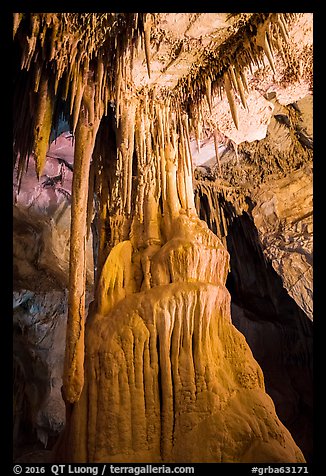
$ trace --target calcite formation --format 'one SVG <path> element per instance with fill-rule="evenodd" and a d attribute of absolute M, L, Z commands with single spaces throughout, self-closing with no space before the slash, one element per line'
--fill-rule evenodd
<path fill-rule="evenodd" d="M 135 106 L 137 130 L 135 146 L 140 160 L 136 201 L 128 235 L 121 226 L 118 244 L 113 244 L 98 279 L 94 302 L 91 307 L 86 325 L 84 386 L 79 399 L 70 407 L 68 423 L 58 450 L 58 457 L 74 461 L 174 462 L 189 461 L 215 462 L 260 461 L 304 461 L 302 453 L 276 415 L 273 403 L 264 390 L 263 375 L 243 337 L 230 322 L 230 298 L 225 286 L 229 263 L 228 254 L 219 238 L 197 217 L 192 190 L 192 170 L 187 142 L 177 142 L 177 138 L 187 136 L 182 119 L 176 115 L 179 135 L 169 128 L 175 116 L 157 104 L 157 130 L 144 114 L 147 102 Z M 128 177 L 122 174 L 118 178 L 116 218 L 124 225 L 128 219 Z M 128 123 L 132 118 L 126 118 L 125 131 L 130 130 Z M 157 156 L 152 150 L 157 143 Z"/>
<path fill-rule="evenodd" d="M 289 432 L 278 419 L 272 401 L 265 391 L 263 375 L 245 340 L 230 322 L 230 297 L 225 287 L 229 264 L 228 253 L 220 240 L 197 215 L 193 190 L 193 165 L 190 136 L 200 140 L 200 130 L 205 121 L 202 104 L 205 100 L 211 112 L 214 95 L 226 93 L 234 123 L 238 129 L 237 94 L 246 109 L 246 70 L 252 66 L 265 67 L 265 57 L 275 73 L 274 51 L 282 53 L 293 77 L 297 77 L 296 61 L 289 52 L 287 24 L 293 20 L 292 14 L 239 14 L 226 40 L 202 49 L 199 65 L 193 64 L 171 89 L 153 83 L 153 46 L 160 47 L 160 14 L 64 14 L 14 14 L 14 38 L 20 49 L 20 71 L 16 76 L 16 87 L 22 97 L 21 113 L 15 116 L 14 149 L 19 185 L 27 159 L 33 152 L 38 176 L 42 175 L 52 124 L 55 128 L 61 111 L 67 117 L 75 142 L 72 194 L 69 271 L 69 298 L 63 384 L 63 394 L 67 411 L 66 427 L 56 450 L 56 460 L 79 462 L 303 462 L 304 458 Z M 92 224 L 96 235 L 96 261 L 95 296 L 86 321 L 86 244 Z M 192 46 L 185 38 L 173 46 L 173 53 L 161 74 Z M 135 82 L 133 72 L 136 60 L 146 65 L 146 81 Z M 25 130 L 29 119 L 36 131 Z M 28 77 L 26 94 L 23 85 Z"/>
<path fill-rule="evenodd" d="M 288 431 L 279 421 L 271 398 L 265 393 L 263 375 L 242 334 L 235 329 L 230 320 L 230 296 L 224 285 L 228 269 L 228 254 L 219 239 L 196 217 L 187 220 L 182 214 L 176 220 L 172 236 L 151 258 L 152 288 L 136 293 L 116 295 L 116 305 L 110 305 L 112 297 L 105 288 L 102 296 L 97 295 L 100 305 L 95 302 L 87 320 L 85 368 L 85 385 L 79 401 L 73 406 L 61 446 L 60 458 L 76 462 L 94 461 L 101 462 L 303 462 L 303 457 Z M 116 246 L 111 253 L 115 266 L 110 268 L 128 287 L 130 283 L 132 260 L 126 267 L 126 259 L 130 258 L 131 244 L 127 241 Z"/>

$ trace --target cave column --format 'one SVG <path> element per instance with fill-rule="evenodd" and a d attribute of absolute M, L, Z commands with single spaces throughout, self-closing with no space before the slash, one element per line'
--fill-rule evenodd
<path fill-rule="evenodd" d="M 89 73 L 88 82 L 84 90 L 76 131 L 74 159 L 74 170 L 72 186 L 71 223 L 70 254 L 68 314 L 66 342 L 66 349 L 63 380 L 63 388 L 64 398 L 72 403 L 78 400 L 83 387 L 84 377 L 84 337 L 85 303 L 86 267 L 85 261 L 86 255 L 86 238 L 87 232 L 86 221 L 90 165 L 96 137 L 103 111 L 99 103 L 95 108 L 95 83 Z"/>

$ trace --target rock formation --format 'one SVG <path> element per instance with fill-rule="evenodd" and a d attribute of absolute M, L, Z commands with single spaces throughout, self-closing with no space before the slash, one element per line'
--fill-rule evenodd
<path fill-rule="evenodd" d="M 310 96 L 287 107 L 282 106 L 273 98 L 274 110 L 291 118 L 290 127 L 281 127 L 276 119 L 272 118 L 267 130 L 266 138 L 252 143 L 242 143 L 238 148 L 238 157 L 233 147 L 227 147 L 221 152 L 220 168 L 211 159 L 195 169 L 195 200 L 199 215 L 221 239 L 230 253 L 230 271 L 226 284 L 232 299 L 231 312 L 233 324 L 243 333 L 255 357 L 262 368 L 267 392 L 273 399 L 278 416 L 290 431 L 308 460 L 312 460 L 313 408 L 312 381 L 313 337 L 313 326 L 307 321 L 313 317 L 311 313 L 312 293 L 312 155 L 308 145 L 312 138 L 312 106 Z M 214 150 L 214 138 L 205 140 L 202 153 L 209 157 Z M 303 133 L 307 140 L 301 141 Z M 298 137 L 297 130 L 303 131 Z"/>
<path fill-rule="evenodd" d="M 305 462 L 304 456 L 288 430 L 280 421 L 270 396 L 266 393 L 263 374 L 244 337 L 231 322 L 230 296 L 225 286 L 229 268 L 229 255 L 222 241 L 197 215 L 193 186 L 194 173 L 191 140 L 200 144 L 202 127 L 213 128 L 215 153 L 219 172 L 222 166 L 218 150 L 220 129 L 212 122 L 214 97 L 227 98 L 234 127 L 241 132 L 238 102 L 247 111 L 249 102 L 248 71 L 268 67 L 276 74 L 277 61 L 281 56 L 289 78 L 298 79 L 298 61 L 293 54 L 288 28 L 296 22 L 295 14 L 206 14 L 197 22 L 197 15 L 183 14 L 184 37 L 171 44 L 173 21 L 167 14 L 18 14 L 14 15 L 14 37 L 19 60 L 15 80 L 20 112 L 15 114 L 14 141 L 18 193 L 22 186 L 24 167 L 33 153 L 38 179 L 44 175 L 51 131 L 56 128 L 61 114 L 67 119 L 75 141 L 72 180 L 68 312 L 63 373 L 63 393 L 67 414 L 66 424 L 53 457 L 55 461 L 98 462 Z M 91 229 L 93 233 L 94 267 L 94 300 L 86 312 L 87 242 Z M 53 193 L 57 198 L 59 174 L 47 176 L 43 184 L 53 187 Z M 254 216 L 259 227 L 268 226 L 268 213 L 261 219 L 259 196 Z M 201 28 L 216 38 L 203 45 L 196 36 Z M 169 80 L 167 73 L 188 60 L 188 66 Z M 161 58 L 153 53 L 154 46 L 159 51 L 162 43 Z M 27 129 L 26 121 L 34 125 L 34 131 Z M 168 44 L 173 56 L 167 58 Z M 238 136 L 234 142 L 237 154 Z M 294 289 L 290 279 L 288 288 Z"/>
<path fill-rule="evenodd" d="M 63 450 L 68 449 L 64 457 L 73 462 L 95 461 L 100 462 L 260 462 L 303 461 L 303 457 L 289 433 L 277 418 L 271 398 L 265 393 L 262 372 L 252 355 L 244 338 L 233 326 L 230 319 L 230 296 L 224 285 L 228 267 L 228 255 L 218 239 L 195 217 L 192 222 L 181 215 L 177 218 L 171 238 L 152 258 L 151 272 L 153 285 L 150 289 L 129 295 L 107 312 L 94 308 L 88 317 L 85 364 L 85 384 L 80 400 L 74 405 L 62 445 Z M 115 261 L 117 274 L 127 275 L 124 261 L 126 254 L 120 254 L 120 263 Z M 129 247 L 129 242 L 122 242 L 123 248 Z"/>

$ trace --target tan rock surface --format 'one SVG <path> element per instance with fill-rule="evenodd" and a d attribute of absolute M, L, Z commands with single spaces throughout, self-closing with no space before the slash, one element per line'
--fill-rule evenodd
<path fill-rule="evenodd" d="M 230 295 L 224 286 L 228 264 L 228 256 L 219 239 L 197 220 L 196 233 L 188 234 L 181 240 L 179 230 L 152 258 L 153 288 L 122 298 L 106 315 L 91 311 L 87 321 L 85 368 L 85 385 L 80 400 L 74 405 L 61 446 L 61 458 L 76 462 L 301 462 L 305 460 L 289 433 L 277 417 L 272 400 L 265 392 L 263 375 L 244 338 L 230 322 Z M 193 259 L 197 241 L 210 243 L 212 251 L 207 255 L 203 248 L 201 262 Z M 123 257 L 115 264 L 125 270 Z M 213 273 L 209 276 L 209 269 L 219 269 L 217 277 Z M 65 455 L 65 446 L 69 440 L 69 450 Z M 208 274 L 202 274 L 205 266 Z"/>
<path fill-rule="evenodd" d="M 253 217 L 263 244 L 265 254 L 271 261 L 274 268 L 282 278 L 284 286 L 289 293 L 311 320 L 313 315 L 313 214 L 312 166 L 308 166 L 294 172 L 284 178 L 276 180 L 269 184 L 264 185 L 256 193 L 253 198 L 256 204 L 252 211 Z"/>

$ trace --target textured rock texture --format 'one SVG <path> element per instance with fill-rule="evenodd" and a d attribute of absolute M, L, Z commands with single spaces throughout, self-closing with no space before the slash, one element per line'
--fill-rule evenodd
<path fill-rule="evenodd" d="M 257 230 L 253 221 L 246 214 L 234 219 L 228 233 L 227 243 L 231 258 L 231 270 L 226 283 L 232 297 L 231 315 L 233 323 L 245 337 L 256 359 L 263 370 L 266 390 L 273 400 L 278 416 L 288 429 L 308 460 L 311 461 L 313 453 L 313 397 L 312 393 L 313 371 L 313 327 L 312 323 L 290 295 L 283 285 L 282 279 L 273 268 L 272 264 L 263 253 Z"/>
<path fill-rule="evenodd" d="M 259 233 L 266 257 L 270 260 L 274 268 L 282 278 L 283 283 L 288 292 L 311 320 L 313 316 L 313 212 L 312 167 L 308 166 L 292 173 L 283 179 L 275 180 L 272 185 L 268 184 L 263 185 L 252 198 L 255 203 L 252 213 L 254 221 Z"/>
<path fill-rule="evenodd" d="M 19 432 L 22 426 L 29 429 L 30 434 L 34 434 L 46 446 L 51 446 L 62 429 L 65 421 L 65 409 L 61 394 L 62 376 L 67 310 L 67 294 L 61 291 L 35 292 L 23 290 L 14 293 L 14 313 L 13 317 L 14 333 L 14 367 L 15 371 L 14 384 L 14 391 L 16 404 L 14 408 L 14 439 L 17 446 L 15 450 L 19 454 L 19 445 L 24 445 L 24 441 Z"/>
<path fill-rule="evenodd" d="M 124 297 L 107 313 L 101 314 L 93 307 L 87 321 L 85 368 L 85 384 L 80 400 L 74 404 L 61 444 L 60 456 L 76 462 L 94 461 L 99 462 L 297 462 L 305 460 L 290 434 L 277 417 L 272 400 L 265 392 L 263 375 L 242 334 L 232 325 L 230 317 L 230 296 L 224 285 L 228 268 L 228 255 L 219 239 L 198 220 L 193 219 L 192 233 L 182 234 L 183 228 L 176 224 L 175 234 L 152 258 L 153 288 Z M 116 263 L 116 272 L 126 267 L 122 257 L 120 263 Z"/>
<path fill-rule="evenodd" d="M 225 145 L 221 159 L 221 175 L 217 170 L 215 160 L 211 160 L 196 169 L 197 183 L 197 209 L 201 208 L 201 217 L 207 221 L 211 229 L 223 239 L 227 236 L 228 223 L 232 222 L 232 216 L 240 216 L 244 211 L 252 218 L 259 233 L 259 241 L 267 259 L 271 261 L 274 268 L 281 277 L 285 288 L 310 319 L 313 318 L 313 175 L 312 155 L 313 140 L 312 117 L 312 94 L 288 106 L 281 105 L 277 98 L 273 97 L 274 115 L 269 125 L 264 139 L 250 143 L 244 142 L 237 148 L 229 144 Z M 205 146 L 208 151 L 213 140 L 209 139 Z"/>
<path fill-rule="evenodd" d="M 67 287 L 69 271 L 70 223 L 71 215 L 71 188 L 73 161 L 73 148 L 71 134 L 64 133 L 54 141 L 49 148 L 43 174 L 42 174 L 39 181 L 35 174 L 33 159 L 31 158 L 27 171 L 23 178 L 19 194 L 17 194 L 17 187 L 16 174 L 14 174 L 14 196 L 13 221 L 14 287 L 17 288 L 47 290 L 52 287 L 59 289 Z M 89 238 L 87 245 L 87 277 L 88 285 L 92 286 L 94 278 L 92 240 Z"/>

